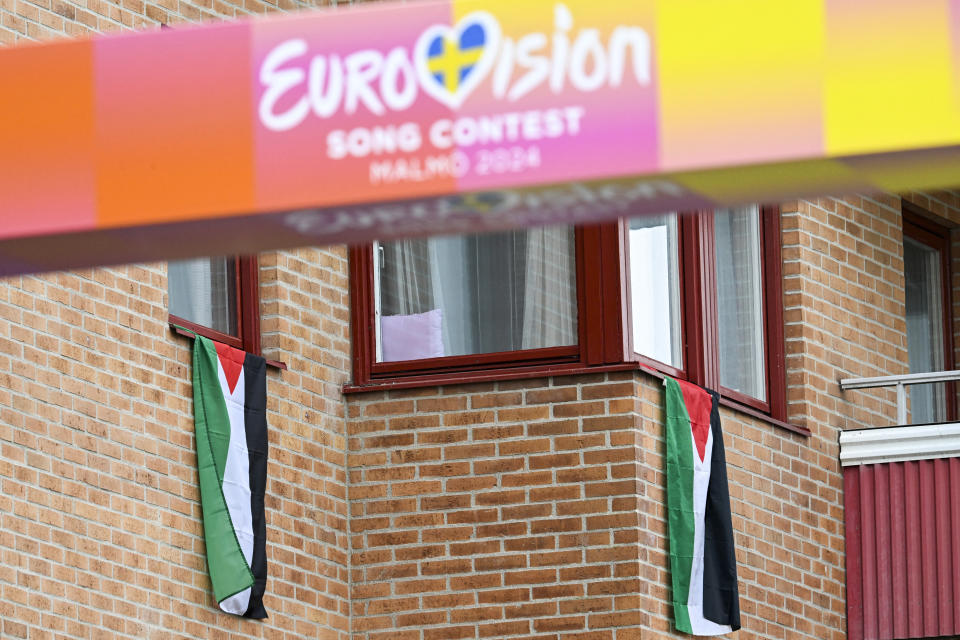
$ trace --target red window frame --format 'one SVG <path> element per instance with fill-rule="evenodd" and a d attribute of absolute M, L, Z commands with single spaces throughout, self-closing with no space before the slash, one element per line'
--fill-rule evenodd
<path fill-rule="evenodd" d="M 236 335 L 227 334 L 175 315 L 169 314 L 169 322 L 183 327 L 212 340 L 255 354 L 260 355 L 261 349 L 259 299 L 259 268 L 257 255 L 233 256 L 235 263 L 235 307 L 234 311 L 237 327 Z"/>
<path fill-rule="evenodd" d="M 954 370 L 954 340 L 951 293 L 952 288 L 951 267 L 952 263 L 950 229 L 930 219 L 931 215 L 921 208 L 906 201 L 901 202 L 903 235 L 938 250 L 940 255 L 942 311 L 944 360 L 944 371 Z M 956 391 L 957 384 L 949 381 L 945 386 L 946 408 L 946 421 L 956 421 L 958 413 Z"/>
<path fill-rule="evenodd" d="M 630 333 L 631 324 L 627 315 L 628 352 L 633 359 L 656 371 L 718 391 L 726 404 L 779 421 L 786 421 L 786 401 L 785 356 L 783 322 L 780 212 L 777 206 L 763 205 L 759 206 L 760 225 L 763 325 L 767 399 L 761 400 L 722 386 L 720 382 L 718 313 L 717 304 L 716 257 L 713 210 L 682 212 L 678 217 L 678 235 L 681 326 L 683 367 L 679 369 L 635 352 Z M 629 247 L 625 240 L 623 252 L 627 266 L 624 270 L 626 280 L 629 273 Z M 627 285 L 627 310 L 633 308 Z M 626 239 L 626 222 L 623 222 L 624 234 Z"/>
<path fill-rule="evenodd" d="M 620 248 L 622 241 L 620 225 L 608 223 L 575 227 L 577 294 L 578 344 L 570 346 L 457 356 L 398 362 L 375 363 L 376 345 L 374 302 L 373 244 L 354 246 L 349 249 L 350 267 L 354 381 L 346 391 L 372 386 L 411 387 L 434 383 L 447 384 L 504 378 L 571 373 L 587 368 L 593 371 L 599 366 L 624 366 L 624 344 L 622 324 Z"/>
<path fill-rule="evenodd" d="M 673 368 L 634 353 L 631 342 L 626 224 L 622 221 L 576 227 L 578 326 L 579 344 L 569 347 L 449 357 L 397 363 L 375 363 L 376 345 L 374 302 L 373 245 L 354 246 L 349 249 L 353 348 L 353 383 L 345 386 L 343 391 L 352 392 L 381 388 L 400 388 L 616 370 L 635 369 L 639 364 L 655 375 L 666 374 L 720 391 L 722 404 L 804 435 L 808 430 L 786 423 L 786 386 L 780 249 L 781 245 L 779 210 L 775 205 L 760 207 L 764 286 L 764 327 L 767 391 L 765 402 L 719 386 L 719 360 L 715 294 L 716 286 L 712 210 L 680 216 L 679 234 L 682 251 L 680 266 L 684 369 Z"/>

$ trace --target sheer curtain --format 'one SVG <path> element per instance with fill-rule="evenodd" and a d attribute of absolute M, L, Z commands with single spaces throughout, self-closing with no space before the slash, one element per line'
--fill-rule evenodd
<path fill-rule="evenodd" d="M 429 239 L 434 253 L 430 267 L 433 285 L 438 301 L 437 307 L 442 311 L 442 335 L 445 355 L 461 355 L 475 353 L 473 328 L 475 323 L 471 294 L 474 292 L 466 259 L 469 237 L 461 236 L 442 236 Z"/>
<path fill-rule="evenodd" d="M 760 250 L 759 210 L 756 205 L 728 210 L 717 210 L 714 215 L 715 233 L 720 380 L 722 386 L 761 400 L 766 399 L 762 280 Z"/>
<path fill-rule="evenodd" d="M 441 311 L 444 355 L 466 355 L 576 344 L 576 293 L 574 235 L 571 227 L 551 228 L 442 237 L 381 243 L 375 251 L 379 253 L 376 310 L 380 317 L 400 316 Z M 393 339 L 388 335 L 380 335 L 382 341 Z"/>
<path fill-rule="evenodd" d="M 418 238 L 385 243 L 377 245 L 377 251 L 380 255 L 374 257 L 381 261 L 380 278 L 380 308 L 384 315 L 403 315 L 421 313 L 434 309 L 434 279 L 431 267 L 432 263 L 432 248 L 429 239 Z M 390 265 L 390 269 L 382 268 L 386 263 Z"/>
<path fill-rule="evenodd" d="M 521 348 L 527 349 L 576 344 L 576 306 L 568 303 L 576 298 L 575 255 L 573 251 L 573 228 L 560 226 L 527 230 L 526 254 L 525 287 Z"/>
<path fill-rule="evenodd" d="M 223 257 L 205 258 L 168 262 L 168 278 L 169 312 L 173 315 L 229 335 L 235 335 L 237 330 L 235 312 L 235 262 L 233 258 Z"/>

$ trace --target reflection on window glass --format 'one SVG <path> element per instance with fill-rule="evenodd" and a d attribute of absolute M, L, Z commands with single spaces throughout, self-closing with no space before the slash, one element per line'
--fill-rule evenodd
<path fill-rule="evenodd" d="M 904 237 L 905 302 L 909 368 L 911 373 L 942 371 L 944 367 L 944 350 L 942 292 L 939 251 L 908 237 Z M 909 385 L 912 424 L 943 422 L 946 418 L 945 389 L 943 384 Z"/>
<path fill-rule="evenodd" d="M 237 335 L 236 316 L 236 284 L 235 259 L 231 257 L 213 257 L 170 262 L 168 266 L 169 313 L 184 319 L 229 335 Z"/>
<path fill-rule="evenodd" d="M 715 229 L 720 382 L 722 386 L 761 400 L 766 400 L 762 278 L 760 252 L 759 211 L 755 205 L 741 208 L 717 210 L 714 215 Z"/>
<path fill-rule="evenodd" d="M 683 368 L 681 344 L 681 322 L 678 255 L 677 216 L 674 212 L 662 215 L 638 217 L 631 220 L 629 230 L 629 249 L 632 337 L 635 352 L 678 368 Z"/>
<path fill-rule="evenodd" d="M 412 239 L 375 244 L 374 250 L 377 327 L 377 362 L 382 362 L 575 345 L 577 341 L 576 283 L 574 229 L 565 226 L 494 233 Z"/>

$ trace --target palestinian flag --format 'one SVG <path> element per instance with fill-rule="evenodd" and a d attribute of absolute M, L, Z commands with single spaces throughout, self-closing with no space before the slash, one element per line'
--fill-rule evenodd
<path fill-rule="evenodd" d="M 702 636 L 720 635 L 740 628 L 738 584 L 724 450 L 717 395 L 689 383 L 666 378 L 666 467 L 671 569 L 675 626 L 679 631 Z"/>
<path fill-rule="evenodd" d="M 193 354 L 195 432 L 207 561 L 215 598 L 223 611 L 252 618 L 262 619 L 267 617 L 262 601 L 266 580 L 264 497 L 267 461 L 266 386 L 264 359 L 196 335 Z"/>

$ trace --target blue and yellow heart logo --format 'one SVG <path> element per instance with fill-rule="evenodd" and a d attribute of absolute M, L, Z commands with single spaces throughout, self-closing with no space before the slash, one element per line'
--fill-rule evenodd
<path fill-rule="evenodd" d="M 425 30 L 418 39 L 413 52 L 419 82 L 423 90 L 440 102 L 454 109 L 459 108 L 470 93 L 482 82 L 492 67 L 499 47 L 500 29 L 496 20 L 489 12 L 477 11 L 463 17 L 456 26 L 434 25 Z"/>

